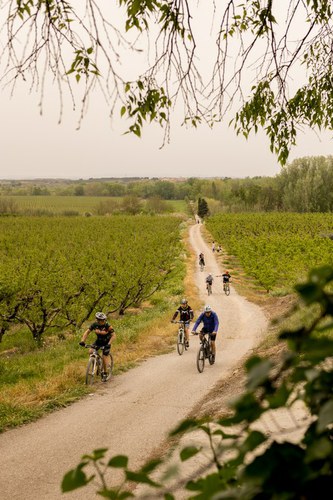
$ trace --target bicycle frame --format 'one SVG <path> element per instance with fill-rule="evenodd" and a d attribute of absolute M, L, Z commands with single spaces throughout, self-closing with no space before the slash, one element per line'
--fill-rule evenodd
<path fill-rule="evenodd" d="M 210 337 L 208 333 L 202 333 L 202 338 L 198 352 L 197 357 L 197 368 L 200 374 L 201 373 L 203 372 L 205 363 L 205 359 L 208 359 L 210 364 L 214 363 L 213 359 L 213 355 L 211 347 L 211 341 Z M 208 338 L 206 337 L 208 334 Z"/>
<path fill-rule="evenodd" d="M 175 323 L 179 324 L 178 332 L 177 337 L 177 350 L 179 355 L 183 355 L 184 349 L 187 350 L 186 338 L 185 331 L 188 326 L 186 321 L 175 321 Z"/>
<path fill-rule="evenodd" d="M 93 352 L 90 353 L 86 371 L 86 384 L 89 385 L 94 383 L 95 376 L 101 376 L 102 381 L 107 381 L 111 377 L 113 366 L 113 359 L 111 351 L 108 356 L 110 360 L 110 364 L 107 367 L 107 375 L 105 379 L 102 376 L 104 370 L 104 366 L 103 359 L 99 352 L 97 352 L 101 349 L 104 355 L 104 346 L 97 346 L 92 344 L 86 344 L 85 347 L 93 349 Z"/>

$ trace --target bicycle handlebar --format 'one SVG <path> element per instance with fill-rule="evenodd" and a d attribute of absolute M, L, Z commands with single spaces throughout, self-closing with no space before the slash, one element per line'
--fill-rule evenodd
<path fill-rule="evenodd" d="M 98 346 L 91 344 L 85 344 L 85 346 L 83 347 L 88 348 L 92 348 L 96 350 L 97 351 L 101 349 L 104 350 L 104 348 L 108 346 L 109 345 L 102 346 Z M 110 346 L 111 348 L 111 345 Z"/>

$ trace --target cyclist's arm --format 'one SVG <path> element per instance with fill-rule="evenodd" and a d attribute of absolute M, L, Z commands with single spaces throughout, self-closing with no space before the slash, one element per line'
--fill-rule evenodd
<path fill-rule="evenodd" d="M 193 332 L 196 332 L 197 327 L 198 327 L 202 320 L 202 314 L 201 314 L 196 321 L 192 329 Z"/>
<path fill-rule="evenodd" d="M 87 338 L 91 331 L 89 328 L 83 333 L 81 340 L 81 342 L 85 342 Z"/>
<path fill-rule="evenodd" d="M 214 334 L 217 333 L 219 326 L 219 322 L 218 317 L 216 313 L 214 313 L 214 330 L 213 332 Z"/>
<path fill-rule="evenodd" d="M 172 318 L 172 320 L 173 322 L 176 318 L 179 312 L 177 309 Z"/>
<path fill-rule="evenodd" d="M 110 339 L 108 343 L 111 344 L 111 343 L 116 337 L 115 331 L 114 330 L 112 326 L 110 326 L 108 330 L 108 333 L 111 333 L 111 335 Z"/>

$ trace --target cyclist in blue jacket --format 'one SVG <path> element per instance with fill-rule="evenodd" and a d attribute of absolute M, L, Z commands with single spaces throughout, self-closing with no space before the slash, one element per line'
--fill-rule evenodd
<path fill-rule="evenodd" d="M 218 331 L 219 323 L 218 317 L 216 313 L 212 309 L 210 305 L 205 305 L 204 312 L 200 314 L 193 327 L 192 333 L 197 335 L 196 330 L 201 322 L 203 323 L 203 327 L 199 333 L 201 341 L 204 333 L 208 333 L 210 337 L 213 356 L 213 362 L 215 362 L 216 349 L 215 342 L 216 336 Z"/>

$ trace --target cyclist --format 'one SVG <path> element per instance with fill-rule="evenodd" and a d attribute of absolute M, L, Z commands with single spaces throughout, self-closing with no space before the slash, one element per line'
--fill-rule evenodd
<path fill-rule="evenodd" d="M 171 321 L 172 322 L 174 322 L 178 314 L 180 315 L 180 321 L 184 321 L 185 323 L 185 328 L 186 346 L 189 347 L 189 325 L 191 320 L 193 319 L 194 315 L 192 308 L 188 305 L 188 300 L 184 298 L 181 300 L 181 304 L 175 312 Z"/>
<path fill-rule="evenodd" d="M 222 275 L 217 275 L 217 277 L 222 277 L 223 287 L 224 292 L 225 290 L 225 285 L 226 283 L 230 283 L 231 277 L 230 272 L 226 270 Z"/>
<path fill-rule="evenodd" d="M 211 340 L 211 345 L 213 356 L 212 362 L 215 363 L 216 348 L 215 341 L 218 330 L 219 324 L 218 316 L 212 309 L 210 305 L 206 305 L 204 308 L 204 312 L 201 313 L 196 321 L 192 330 L 192 334 L 197 334 L 196 330 L 201 322 L 203 323 L 203 327 L 201 330 L 199 335 L 201 341 L 203 338 L 203 334 L 208 333 Z"/>
<path fill-rule="evenodd" d="M 199 266 L 203 266 L 203 267 L 205 266 L 205 262 L 204 255 L 205 254 L 201 253 L 199 255 Z"/>
<path fill-rule="evenodd" d="M 206 280 L 206 286 L 208 290 L 208 286 L 209 284 L 211 288 L 212 287 L 213 279 L 213 277 L 211 273 L 209 273 L 208 276 L 207 275 L 205 282 Z"/>
<path fill-rule="evenodd" d="M 110 352 L 111 342 L 115 339 L 115 335 L 114 330 L 111 325 L 107 321 L 107 316 L 102 312 L 97 312 L 95 315 L 96 321 L 90 325 L 88 329 L 83 333 L 81 341 L 78 345 L 85 346 L 85 342 L 89 334 L 93 331 L 97 336 L 97 337 L 93 345 L 97 347 L 104 347 L 103 352 L 103 368 L 102 379 L 105 380 L 107 375 L 106 370 L 106 364 L 108 360 L 108 356 Z M 94 351 L 91 348 L 89 351 L 91 353 Z"/>

